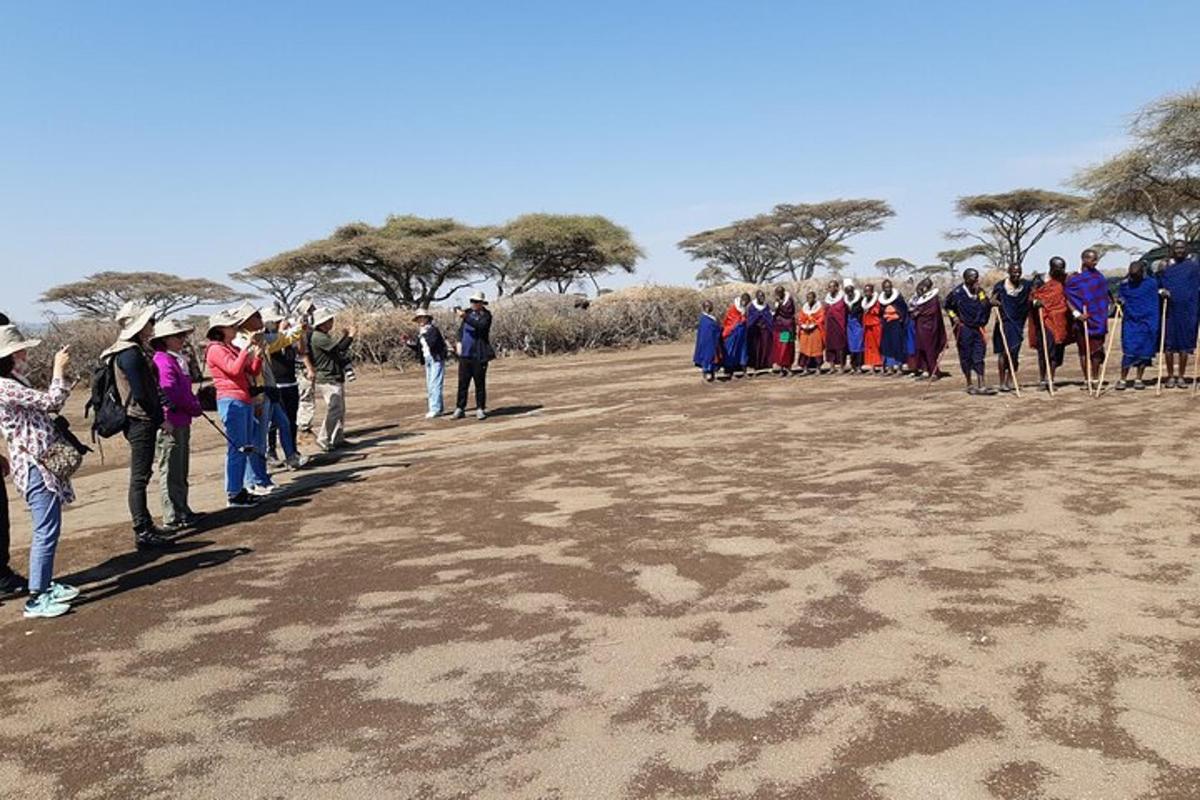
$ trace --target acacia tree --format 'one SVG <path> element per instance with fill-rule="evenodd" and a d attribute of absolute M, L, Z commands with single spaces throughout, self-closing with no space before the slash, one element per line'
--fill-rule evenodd
<path fill-rule="evenodd" d="M 897 257 L 892 257 L 879 260 L 874 265 L 882 275 L 889 278 L 893 278 L 898 275 L 912 273 L 916 268 L 915 264 L 905 259 Z"/>
<path fill-rule="evenodd" d="M 342 270 L 314 259 L 315 251 L 306 247 L 282 253 L 259 262 L 248 268 L 231 274 L 234 280 L 252 287 L 262 295 L 270 297 L 283 312 L 290 313 L 299 301 L 307 296 L 319 294 L 322 288 L 339 279 Z"/>
<path fill-rule="evenodd" d="M 160 316 L 171 316 L 198 306 L 230 303 L 250 297 L 223 284 L 204 278 L 184 278 L 161 272 L 140 271 L 136 272 L 102 271 L 88 276 L 83 280 L 55 286 L 43 293 L 39 301 L 46 304 L 61 304 L 86 317 L 111 319 L 127 301 L 155 308 Z"/>
<path fill-rule="evenodd" d="M 788 273 L 788 265 L 780 247 L 778 232 L 767 214 L 750 219 L 736 221 L 727 226 L 694 234 L 676 245 L 696 260 L 706 261 L 709 266 L 720 266 L 745 283 L 765 284 Z"/>
<path fill-rule="evenodd" d="M 1136 148 L 1146 155 L 1156 166 L 1155 174 L 1177 182 L 1181 190 L 1196 200 L 1200 200 L 1200 187 L 1194 180 L 1200 176 L 1200 87 L 1187 92 L 1163 97 L 1140 110 L 1130 130 L 1135 137 Z"/>
<path fill-rule="evenodd" d="M 729 276 L 725 271 L 720 264 L 713 263 L 706 266 L 696 274 L 695 279 L 703 288 L 711 288 L 724 285 L 729 282 Z"/>
<path fill-rule="evenodd" d="M 985 223 L 983 230 L 978 233 L 963 229 L 951 232 L 948 237 L 954 239 L 974 239 L 986 247 L 998 249 L 1001 267 L 1010 264 L 1022 264 L 1029 251 L 1050 231 L 1063 226 L 1081 203 L 1080 197 L 1043 190 L 1026 188 L 995 194 L 986 194 L 960 197 L 955 205 L 959 217 L 976 217 Z"/>
<path fill-rule="evenodd" d="M 598 278 L 617 270 L 632 274 L 636 263 L 644 254 L 634 241 L 628 230 L 599 215 L 557 215 L 537 213 L 524 215 L 508 223 L 498 232 L 508 248 L 507 257 L 497 262 L 495 273 L 498 294 L 521 294 L 543 284 L 550 284 L 561 294 L 567 293 L 574 284 L 589 280 L 599 292 Z"/>

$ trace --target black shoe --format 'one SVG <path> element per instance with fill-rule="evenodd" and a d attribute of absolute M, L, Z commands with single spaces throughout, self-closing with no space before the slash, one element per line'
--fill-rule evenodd
<path fill-rule="evenodd" d="M 163 532 L 153 527 L 140 532 L 135 532 L 135 544 L 138 550 L 153 550 L 170 548 L 174 546 L 174 541 L 163 534 Z"/>
<path fill-rule="evenodd" d="M 202 519 L 204 515 L 202 513 L 192 512 L 189 511 L 178 520 L 178 524 L 182 527 L 186 527 L 188 528 L 196 526 Z"/>
<path fill-rule="evenodd" d="M 252 495 L 243 488 L 235 495 L 228 497 L 227 502 L 227 507 L 232 508 L 244 508 L 256 506 L 257 498 Z"/>
<path fill-rule="evenodd" d="M 24 595 L 28 590 L 27 580 L 23 576 L 13 571 L 9 570 L 3 574 L 0 574 L 0 597 L 13 597 Z"/>

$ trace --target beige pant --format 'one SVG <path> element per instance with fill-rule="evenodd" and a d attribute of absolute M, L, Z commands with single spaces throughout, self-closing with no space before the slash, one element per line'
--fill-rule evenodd
<path fill-rule="evenodd" d="M 190 427 L 174 428 L 173 434 L 168 434 L 160 429 L 157 433 L 156 446 L 163 520 L 164 524 L 172 524 L 179 521 L 180 517 L 191 513 L 188 500 L 189 486 Z"/>
<path fill-rule="evenodd" d="M 297 376 L 297 382 L 299 393 L 299 403 L 297 412 L 296 423 L 298 431 L 311 432 L 316 410 L 314 384 L 302 373 Z"/>
<path fill-rule="evenodd" d="M 325 406 L 325 412 L 323 420 L 317 435 L 317 445 L 325 450 L 344 443 L 344 418 L 345 412 L 343 384 L 318 384 L 316 387 Z"/>

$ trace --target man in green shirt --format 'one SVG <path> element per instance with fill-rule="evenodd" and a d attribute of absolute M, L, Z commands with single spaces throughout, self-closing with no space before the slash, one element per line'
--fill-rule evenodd
<path fill-rule="evenodd" d="M 353 329 L 343 330 L 340 338 L 335 338 L 331 333 L 335 316 L 332 310 L 320 310 L 314 316 L 310 352 L 314 367 L 316 389 L 325 405 L 325 413 L 316 437 L 318 447 L 326 452 L 344 444 L 344 421 L 345 409 L 344 400 L 345 366 L 348 350 L 352 343 L 354 334 Z"/>

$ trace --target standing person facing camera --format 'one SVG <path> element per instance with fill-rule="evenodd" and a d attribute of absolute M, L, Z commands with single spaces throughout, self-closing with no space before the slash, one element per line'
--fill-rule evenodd
<path fill-rule="evenodd" d="M 25 618 L 51 618 L 67 613 L 70 602 L 78 596 L 78 589 L 52 581 L 54 559 L 62 528 L 62 506 L 75 500 L 69 479 L 61 479 L 42 463 L 59 436 L 54 417 L 66 402 L 70 391 L 64 373 L 70 361 L 66 346 L 54 355 L 52 377 L 48 392 L 33 389 L 26 378 L 26 351 L 39 344 L 39 340 L 26 340 L 14 325 L 0 326 L 0 429 L 10 449 L 13 484 L 24 497 L 31 513 L 33 531 L 30 552 L 29 598 L 24 607 Z"/>
<path fill-rule="evenodd" d="M 488 364 L 496 355 L 490 343 L 490 329 L 493 319 L 485 296 L 481 291 L 469 297 L 470 309 L 457 309 L 460 319 L 458 354 L 459 362 L 456 407 L 452 418 L 459 419 L 464 417 L 470 383 L 475 382 L 476 417 L 481 420 L 486 418 L 486 377 Z"/>
<path fill-rule="evenodd" d="M 144 308 L 134 312 L 120 332 L 118 341 L 104 352 L 100 358 L 112 358 L 117 389 L 125 408 L 127 423 L 124 434 L 130 446 L 130 470 L 128 501 L 136 548 L 141 550 L 166 548 L 174 544 L 155 525 L 148 507 L 147 490 L 153 472 L 159 429 L 173 436 L 174 426 L 164 416 L 164 401 L 149 345 L 154 333 L 154 308 Z"/>
<path fill-rule="evenodd" d="M 412 350 L 415 356 L 421 360 L 425 369 L 428 408 L 426 418 L 431 419 L 441 416 L 443 409 L 444 368 L 448 351 L 445 339 L 435 323 L 428 307 L 421 307 L 411 320 L 418 325 L 418 339 L 415 343 L 405 335 L 401 341 Z"/>

